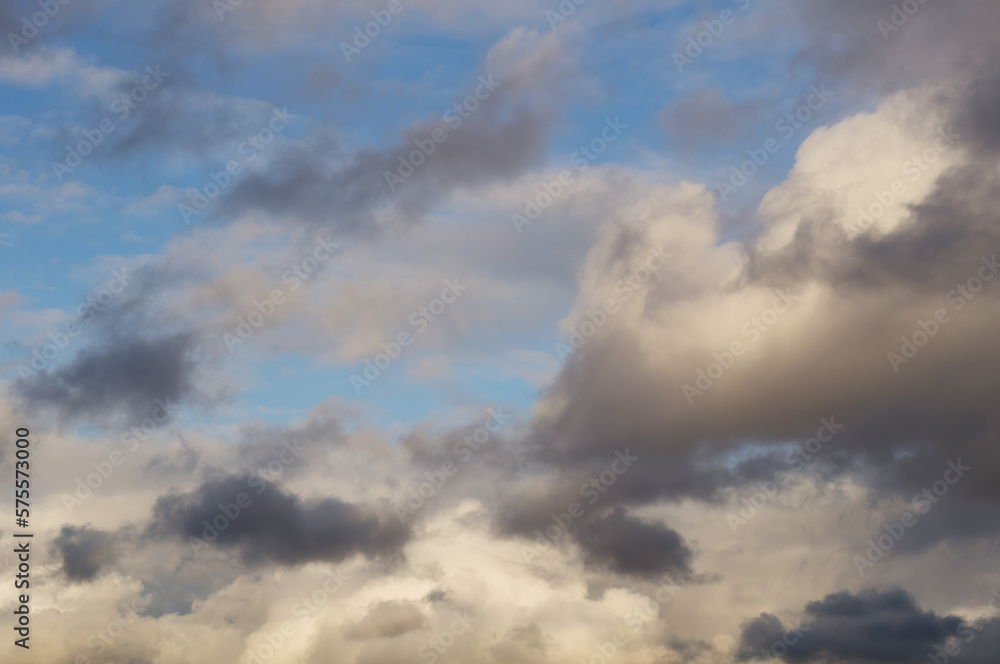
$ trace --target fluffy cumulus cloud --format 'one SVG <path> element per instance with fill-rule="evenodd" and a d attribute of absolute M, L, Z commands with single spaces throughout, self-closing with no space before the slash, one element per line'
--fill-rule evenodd
<path fill-rule="evenodd" d="M 475 8 L 456 2 L 253 2 L 168 0 L 134 8 L 112 0 L 84 5 L 13 3 L 0 9 L 0 24 L 18 47 L 0 56 L 0 84 L 13 109 L 1 120 L 9 153 L 0 158 L 0 195 L 16 212 L 0 230 L 0 428 L 30 439 L 30 465 L 4 446 L 0 475 L 30 472 L 31 657 L 46 662 L 626 663 L 987 664 L 1000 652 L 1000 577 L 995 570 L 1000 470 L 996 331 L 1000 298 L 1000 103 L 995 1 L 759 2 L 519 3 Z M 819 84 L 837 91 L 832 101 L 753 166 L 777 123 Z M 750 158 L 755 184 L 721 196 L 716 174 Z M 135 99 L 150 66 L 170 74 Z M 0 553 L 0 577 L 12 582 L 19 561 Z M 19 526 L 0 526 L 3 551 L 13 551 Z M 6 616 L 21 602 L 11 591 L 0 598 Z M 58 169 L 70 149 L 81 156 L 70 172 Z M 693 60 L 678 74 L 675 49 Z M 26 654 L 8 639 L 3 658 Z"/>

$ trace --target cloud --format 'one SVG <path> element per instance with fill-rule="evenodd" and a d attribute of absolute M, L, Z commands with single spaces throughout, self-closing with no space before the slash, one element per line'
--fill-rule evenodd
<path fill-rule="evenodd" d="M 165 422 L 175 407 L 199 392 L 192 378 L 195 367 L 191 353 L 196 345 L 192 333 L 183 332 L 159 338 L 126 338 L 102 348 L 89 348 L 82 351 L 68 364 L 42 373 L 36 377 L 17 384 L 18 394 L 34 407 L 55 410 L 63 420 L 82 419 L 98 423 L 111 421 L 120 417 L 130 424 L 138 423 L 160 411 L 156 418 L 161 423 Z"/>
<path fill-rule="evenodd" d="M 96 577 L 101 570 L 116 560 L 118 544 L 113 533 L 85 526 L 64 525 L 53 542 L 62 562 L 61 571 L 72 581 L 89 581 Z"/>
<path fill-rule="evenodd" d="M 794 628 L 787 628 L 774 616 L 765 613 L 743 625 L 737 656 L 739 661 L 748 661 L 764 654 L 777 653 L 782 661 L 791 662 L 846 664 L 874 664 L 886 662 L 913 664 L 925 661 L 929 653 L 935 653 L 958 636 L 975 635 L 976 630 L 956 616 L 939 616 L 933 612 L 921 610 L 912 596 L 900 589 L 880 591 L 872 589 L 856 594 L 845 592 L 828 595 L 822 600 L 811 602 L 805 607 L 806 621 Z M 954 661 L 961 664 L 978 660 L 960 657 Z"/>
<path fill-rule="evenodd" d="M 648 523 L 627 514 L 623 508 L 618 507 L 606 515 L 584 522 L 574 536 L 584 553 L 588 564 L 607 568 L 616 573 L 655 577 L 667 574 L 682 578 L 690 575 L 691 550 L 677 532 L 657 524 Z"/>
<path fill-rule="evenodd" d="M 162 495 L 156 502 L 148 532 L 157 537 L 203 538 L 199 544 L 239 550 L 242 560 L 249 565 L 279 564 L 299 565 L 312 561 L 339 561 L 356 554 L 372 557 L 390 557 L 398 554 L 410 535 L 394 518 L 379 515 L 369 507 L 347 503 L 334 498 L 304 502 L 298 497 L 265 484 L 259 476 L 230 476 L 207 481 L 191 493 Z M 222 506 L 235 505 L 236 517 L 226 518 Z M 251 502 L 241 509 L 236 503 L 242 493 Z M 219 523 L 229 523 L 224 527 L 210 527 L 220 515 Z"/>
<path fill-rule="evenodd" d="M 481 68 L 484 77 L 500 85 L 458 126 L 440 119 L 419 120 L 404 131 L 394 146 L 383 150 L 345 151 L 331 128 L 325 127 L 277 152 L 265 171 L 248 175 L 226 193 L 221 213 L 232 217 L 252 210 L 334 228 L 342 232 L 367 234 L 380 230 L 386 207 L 393 208 L 403 221 L 415 221 L 455 190 L 464 187 L 479 187 L 512 179 L 530 167 L 539 165 L 545 152 L 549 130 L 558 118 L 569 91 L 563 82 L 574 69 L 574 47 L 552 33 L 544 36 L 518 27 L 492 47 Z M 389 184 L 385 173 L 398 174 L 401 160 L 416 150 L 415 142 L 427 139 L 437 129 L 447 136 L 402 184 Z M 477 79 L 469 83 L 469 93 L 476 89 L 487 90 Z"/>

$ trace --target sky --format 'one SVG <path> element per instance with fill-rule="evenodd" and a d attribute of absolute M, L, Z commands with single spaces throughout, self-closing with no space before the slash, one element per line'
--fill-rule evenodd
<path fill-rule="evenodd" d="M 1000 472 L 996 325 L 1000 320 L 1000 51 L 996 0 L 643 0 L 477 3 L 448 0 L 151 0 L 6 0 L 0 7 L 0 468 L 4 485 L 30 473 L 30 524 L 16 524 L 14 491 L 4 490 L 0 540 L 2 660 L 52 664 L 347 663 L 624 664 L 994 664 L 1000 651 Z M 30 585 L 17 586 L 19 533 L 31 532 Z M 20 606 L 29 605 L 29 635 L 16 631 Z M 29 441 L 30 467 L 18 465 L 21 435 Z"/>

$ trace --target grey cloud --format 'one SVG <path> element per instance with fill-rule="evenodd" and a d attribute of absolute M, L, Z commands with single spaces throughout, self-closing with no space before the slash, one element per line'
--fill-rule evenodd
<path fill-rule="evenodd" d="M 53 543 L 62 562 L 61 570 L 72 582 L 89 581 L 98 575 L 102 569 L 106 567 L 117 559 L 115 534 L 109 532 L 92 528 L 88 525 L 82 526 L 64 525 Z"/>
<path fill-rule="evenodd" d="M 584 552 L 587 564 L 608 568 L 615 573 L 648 576 L 658 576 L 669 574 L 681 578 L 690 576 L 690 561 L 693 553 L 678 533 L 664 526 L 645 522 L 628 515 L 623 508 L 617 507 L 608 514 L 583 522 L 573 536 Z"/>
<path fill-rule="evenodd" d="M 807 38 L 792 67 L 810 67 L 819 74 L 821 80 L 836 80 L 845 94 L 852 93 L 862 97 L 872 94 L 881 94 L 920 84 L 931 78 L 951 78 L 995 60 L 997 45 L 990 28 L 1000 17 L 1000 7 L 990 0 L 966 0 L 945 4 L 930 2 L 920 3 L 919 8 L 897 31 L 886 30 L 888 38 L 884 37 L 878 21 L 889 22 L 895 6 L 903 4 L 897 0 L 824 0 L 795 6 L 792 13 Z"/>
<path fill-rule="evenodd" d="M 46 372 L 29 381 L 17 384 L 20 395 L 33 406 L 57 410 L 63 420 L 84 419 L 103 424 L 120 416 L 129 424 L 136 424 L 153 415 L 161 424 L 168 419 L 172 408 L 198 390 L 192 381 L 193 365 L 190 353 L 194 346 L 194 336 L 189 333 L 180 333 L 163 338 L 132 338 L 119 340 L 101 348 L 90 348 L 82 351 L 68 364 Z"/>
<path fill-rule="evenodd" d="M 648 283 L 643 325 L 649 325 L 708 293 L 735 298 L 747 287 L 796 291 L 805 283 L 830 289 L 832 296 L 810 326 L 805 326 L 782 348 L 774 347 L 756 362 L 739 364 L 696 404 L 688 405 L 679 390 L 712 360 L 710 348 L 700 359 L 684 356 L 653 369 L 643 348 L 644 331 L 621 326 L 603 331 L 570 357 L 544 401 L 555 406 L 536 419 L 525 445 L 534 460 L 572 478 L 627 446 L 644 460 L 619 481 L 610 500 L 624 505 L 688 497 L 708 501 L 724 500 L 728 488 L 771 479 L 776 471 L 789 471 L 784 445 L 813 436 L 821 418 L 833 416 L 846 427 L 811 469 L 825 479 L 850 474 L 869 484 L 880 497 L 907 497 L 939 478 L 949 460 L 961 457 L 976 467 L 947 497 L 955 503 L 928 518 L 923 533 L 901 548 L 921 549 L 945 537 L 986 537 L 1000 529 L 1000 519 L 990 517 L 988 506 L 1000 498 L 1000 490 L 992 479 L 1000 470 L 1000 457 L 992 444 L 1000 430 L 991 398 L 1000 388 L 993 369 L 1000 357 L 990 331 L 996 327 L 994 282 L 958 313 L 946 300 L 947 294 L 976 273 L 1000 248 L 1000 232 L 990 211 L 999 207 L 994 157 L 990 158 L 991 110 L 995 101 L 984 74 L 934 110 L 962 122 L 964 161 L 938 178 L 931 195 L 910 210 L 910 220 L 889 235 L 863 237 L 851 242 L 822 206 L 800 206 L 803 220 L 793 241 L 783 249 L 768 252 L 746 243 L 747 269 L 723 287 L 698 283 L 679 269 L 668 279 L 659 274 Z M 921 355 L 894 376 L 885 354 L 942 306 L 951 312 L 953 320 Z M 502 519 L 509 504 L 524 515 L 564 500 L 514 491 L 500 506 Z M 617 241 L 626 248 L 646 241 L 625 227 Z M 985 518 L 946 518 L 963 510 Z M 747 340 L 735 327 L 732 340 Z M 756 445 L 748 455 L 746 442 Z"/>
<path fill-rule="evenodd" d="M 545 154 L 548 133 L 569 93 L 563 83 L 573 69 L 572 48 L 551 34 L 537 39 L 518 31 L 513 38 L 522 43 L 504 43 L 497 54 L 490 54 L 483 66 L 483 79 L 493 78 L 498 86 L 458 128 L 440 119 L 420 121 L 403 131 L 397 144 L 384 150 L 345 151 L 329 128 L 320 128 L 312 136 L 278 151 L 265 172 L 248 175 L 227 193 L 219 214 L 232 215 L 252 209 L 287 218 L 291 215 L 309 223 L 329 225 L 347 232 L 372 233 L 379 230 L 377 220 L 383 208 L 392 207 L 405 221 L 415 220 L 456 189 L 511 179 L 541 162 Z M 405 181 L 391 190 L 384 173 L 397 173 L 400 158 L 417 150 L 414 140 L 427 140 L 436 128 L 448 136 Z M 482 84 L 474 78 L 455 101 L 459 101 Z"/>
<path fill-rule="evenodd" d="M 828 595 L 823 600 L 811 602 L 805 607 L 806 621 L 796 627 L 786 627 L 775 616 L 764 613 L 744 624 L 737 653 L 738 661 L 748 661 L 760 655 L 761 650 L 777 653 L 781 661 L 794 662 L 842 664 L 915 664 L 926 661 L 928 654 L 939 650 L 971 627 L 957 616 L 939 616 L 933 612 L 922 610 L 908 593 L 899 589 L 880 591 L 872 589 L 855 595 L 847 592 Z M 979 661 L 972 655 L 954 660 L 959 664 Z"/>
<path fill-rule="evenodd" d="M 263 484 L 259 478 L 239 475 L 208 480 L 191 493 L 162 495 L 156 502 L 148 532 L 153 537 L 201 538 L 206 534 L 213 542 L 205 545 L 237 550 L 247 565 L 278 564 L 297 565 L 313 561 L 339 561 L 356 554 L 384 558 L 399 555 L 410 534 L 391 516 L 380 515 L 367 506 L 345 503 L 333 497 L 306 503 L 295 495 L 282 492 L 277 486 Z M 234 504 L 241 493 L 251 502 L 234 519 L 220 518 L 219 524 L 230 522 L 224 529 L 209 528 L 219 515 L 224 515 L 222 507 Z"/>
<path fill-rule="evenodd" d="M 159 264 L 147 264 L 134 272 L 130 269 L 118 271 L 127 283 L 109 303 L 75 320 L 81 330 L 78 339 L 67 339 L 66 354 L 76 351 L 71 359 L 55 358 L 50 365 L 36 375 L 14 383 L 13 391 L 31 409 L 54 413 L 61 423 L 84 421 L 99 426 L 128 427 L 149 421 L 158 427 L 171 421 L 174 410 L 180 406 L 195 404 L 205 408 L 223 397 L 205 394 L 195 377 L 212 363 L 198 354 L 203 339 L 196 327 L 174 316 L 165 316 L 164 298 L 177 286 L 202 276 L 196 265 L 169 267 Z"/>

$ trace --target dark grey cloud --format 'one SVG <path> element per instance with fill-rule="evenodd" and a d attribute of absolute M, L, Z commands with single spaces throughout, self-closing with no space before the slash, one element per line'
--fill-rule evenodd
<path fill-rule="evenodd" d="M 491 652 L 494 659 L 498 664 L 514 663 L 525 664 L 541 663 L 547 661 L 553 644 L 553 639 L 542 627 L 535 623 L 531 623 L 515 627 L 506 632 L 497 644 L 491 647 Z"/>
<path fill-rule="evenodd" d="M 64 421 L 82 419 L 102 423 L 121 417 L 129 424 L 138 424 L 149 416 L 160 424 L 168 421 L 173 409 L 197 390 L 192 380 L 194 366 L 190 354 L 195 344 L 194 334 L 184 332 L 161 338 L 129 338 L 117 340 L 101 348 L 89 348 L 82 351 L 67 365 L 48 371 L 29 381 L 18 384 L 19 395 L 35 407 L 56 409 Z"/>
<path fill-rule="evenodd" d="M 649 523 L 628 515 L 623 508 L 617 507 L 607 514 L 583 522 L 574 534 L 574 538 L 584 552 L 587 564 L 601 568 L 605 567 L 616 573 L 654 577 L 669 574 L 678 578 L 690 576 L 690 563 L 692 551 L 676 531 L 658 524 Z"/>
<path fill-rule="evenodd" d="M 313 561 L 339 561 L 358 553 L 371 558 L 397 556 L 409 537 L 409 531 L 390 515 L 380 515 L 370 507 L 351 504 L 332 498 L 306 502 L 294 495 L 282 492 L 277 486 L 263 483 L 259 477 L 240 475 L 208 480 L 194 491 L 186 494 L 177 493 L 161 496 L 156 502 L 148 532 L 153 537 L 203 538 L 212 541 L 207 545 L 238 551 L 247 565 L 270 564 L 297 565 Z M 237 517 L 230 519 L 226 517 L 224 508 L 236 515 L 233 505 L 240 509 Z M 235 501 L 242 495 L 243 503 L 250 502 L 246 507 L 239 508 Z"/>
<path fill-rule="evenodd" d="M 510 180 L 532 167 L 540 165 L 546 153 L 549 133 L 570 93 L 565 82 L 575 67 L 572 47 L 550 35 L 537 40 L 519 34 L 520 45 L 506 44 L 503 54 L 489 56 L 483 64 L 482 79 L 474 77 L 456 97 L 458 103 L 478 89 L 482 94 L 487 90 L 479 80 L 489 80 L 498 85 L 458 126 L 442 117 L 418 120 L 401 132 L 398 140 L 384 149 L 345 150 L 331 127 L 321 127 L 310 135 L 278 150 L 265 171 L 248 175 L 227 191 L 218 211 L 224 217 L 255 209 L 284 219 L 295 218 L 308 223 L 327 225 L 342 231 L 371 233 L 378 230 L 378 219 L 384 208 L 392 208 L 402 220 L 415 221 L 456 189 Z M 418 149 L 414 141 L 427 141 L 435 130 L 444 132 L 445 140 L 401 183 L 388 183 L 385 173 L 399 174 L 400 161 Z"/>
<path fill-rule="evenodd" d="M 218 361 L 199 352 L 204 344 L 204 333 L 194 323 L 164 312 L 171 310 L 166 300 L 178 287 L 205 277 L 198 265 L 175 266 L 150 263 L 136 270 L 119 268 L 113 272 L 124 287 L 103 305 L 101 298 L 110 291 L 96 288 L 98 300 L 91 294 L 84 305 L 85 309 L 75 320 L 81 331 L 75 339 L 67 338 L 62 355 L 58 355 L 42 370 L 15 383 L 12 390 L 32 411 L 53 413 L 62 424 L 80 421 L 103 427 L 163 426 L 172 420 L 177 408 L 193 404 L 207 408 L 223 397 L 206 395 L 196 377 Z"/>
<path fill-rule="evenodd" d="M 54 541 L 54 547 L 61 560 L 61 571 L 73 582 L 88 581 L 97 576 L 101 570 L 117 559 L 116 538 L 114 533 L 92 528 L 88 525 L 80 526 L 64 525 Z"/>
<path fill-rule="evenodd" d="M 805 607 L 805 621 L 797 626 L 786 626 L 774 616 L 764 613 L 744 624 L 736 654 L 739 662 L 765 656 L 761 652 L 778 657 L 779 661 L 830 664 L 912 664 L 927 661 L 928 653 L 938 655 L 946 647 L 960 650 L 958 657 L 947 655 L 947 660 L 960 664 L 978 664 L 985 661 L 981 654 L 996 648 L 999 622 L 995 619 L 980 620 L 969 623 L 956 616 L 942 616 L 921 609 L 912 596 L 899 588 L 882 591 L 871 589 L 855 595 L 847 592 L 828 595 L 823 600 L 811 602 Z"/>

